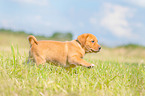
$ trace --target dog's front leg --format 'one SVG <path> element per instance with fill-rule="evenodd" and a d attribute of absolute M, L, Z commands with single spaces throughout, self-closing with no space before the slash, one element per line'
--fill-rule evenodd
<path fill-rule="evenodd" d="M 76 56 L 75 56 L 71 57 L 71 59 L 69 60 L 70 64 L 73 64 L 83 66 L 89 68 L 95 67 L 94 66 L 94 64 L 91 64 L 87 62 L 81 58 Z"/>

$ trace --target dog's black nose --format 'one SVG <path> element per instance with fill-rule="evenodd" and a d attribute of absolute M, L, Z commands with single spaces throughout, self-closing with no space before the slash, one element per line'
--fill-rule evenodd
<path fill-rule="evenodd" d="M 99 47 L 99 50 L 101 50 L 101 47 Z"/>

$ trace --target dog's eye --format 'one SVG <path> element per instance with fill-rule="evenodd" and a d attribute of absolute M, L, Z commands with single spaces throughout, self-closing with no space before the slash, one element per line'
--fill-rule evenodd
<path fill-rule="evenodd" d="M 96 41 L 91 41 L 93 43 Z"/>

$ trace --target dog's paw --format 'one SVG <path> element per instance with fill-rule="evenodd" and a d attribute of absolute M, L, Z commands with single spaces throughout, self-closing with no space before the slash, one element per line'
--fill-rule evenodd
<path fill-rule="evenodd" d="M 96 65 L 92 64 L 91 65 L 86 68 L 92 68 Z"/>

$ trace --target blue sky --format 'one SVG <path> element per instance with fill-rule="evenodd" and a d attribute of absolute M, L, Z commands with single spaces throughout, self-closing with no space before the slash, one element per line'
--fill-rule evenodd
<path fill-rule="evenodd" d="M 42 35 L 49 36 L 53 34 L 53 32 L 59 31 L 62 32 L 71 32 L 74 34 L 74 38 L 83 33 L 91 33 L 95 35 L 99 40 L 100 43 L 111 47 L 114 46 L 125 44 L 132 43 L 143 45 L 145 46 L 145 0 L 0 0 L 0 28 L 5 28 L 12 29 L 17 31 L 19 30 L 23 30 L 29 33 L 33 33 L 37 35 Z"/>

